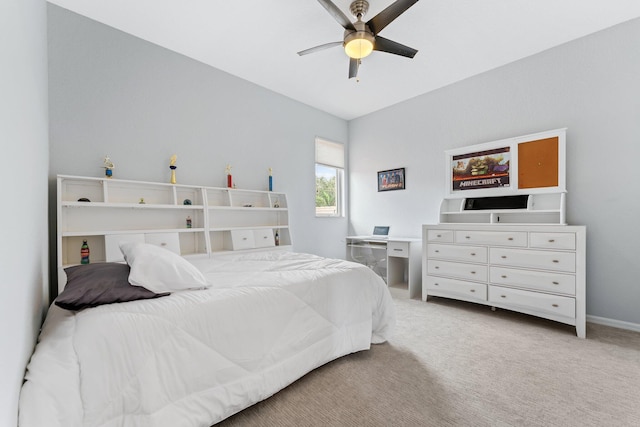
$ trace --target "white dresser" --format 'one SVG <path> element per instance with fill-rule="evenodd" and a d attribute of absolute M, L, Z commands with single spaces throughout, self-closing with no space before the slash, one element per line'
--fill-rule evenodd
<path fill-rule="evenodd" d="M 484 304 L 537 316 L 575 326 L 578 337 L 585 338 L 585 271 L 586 231 L 584 226 L 552 225 L 462 224 L 423 225 L 423 263 L 422 300 L 427 301 L 428 296 L 440 296 Z"/>

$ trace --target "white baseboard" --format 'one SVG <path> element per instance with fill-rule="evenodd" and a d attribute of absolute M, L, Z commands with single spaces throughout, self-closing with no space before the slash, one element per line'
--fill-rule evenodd
<path fill-rule="evenodd" d="M 623 321 L 607 318 L 589 315 L 587 315 L 586 318 L 587 322 L 609 326 L 632 331 L 640 332 L 640 324 Z"/>

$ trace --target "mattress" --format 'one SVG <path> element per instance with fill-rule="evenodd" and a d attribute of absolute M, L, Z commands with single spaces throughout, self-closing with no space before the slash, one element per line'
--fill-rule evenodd
<path fill-rule="evenodd" d="M 368 349 L 372 343 L 382 343 L 391 336 L 395 322 L 394 306 L 386 285 L 373 271 L 356 263 L 304 254 L 274 251 L 191 261 L 203 274 L 211 287 L 204 290 L 179 291 L 162 298 L 105 305 L 74 312 L 51 306 L 29 365 L 20 398 L 19 421 L 21 427 L 44 426 L 210 426 L 275 393 L 315 368 L 347 354 Z"/>

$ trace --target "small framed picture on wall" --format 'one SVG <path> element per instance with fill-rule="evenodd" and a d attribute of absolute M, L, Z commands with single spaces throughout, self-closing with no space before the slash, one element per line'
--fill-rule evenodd
<path fill-rule="evenodd" d="M 406 180 L 405 168 L 399 168 L 377 172 L 378 186 L 378 192 L 384 191 L 397 190 L 401 190 L 405 189 L 405 178 Z"/>

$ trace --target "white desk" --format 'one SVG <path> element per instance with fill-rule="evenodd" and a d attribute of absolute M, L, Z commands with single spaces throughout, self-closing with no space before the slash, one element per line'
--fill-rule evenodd
<path fill-rule="evenodd" d="M 417 298 L 421 297 L 422 287 L 421 239 L 417 238 L 397 237 L 389 237 L 385 239 L 372 238 L 372 236 L 346 236 L 347 252 L 347 260 L 354 261 L 351 255 L 351 247 L 355 247 L 362 246 L 369 247 L 374 251 L 386 251 L 386 281 L 389 286 L 404 286 L 408 288 L 410 298 Z"/>

